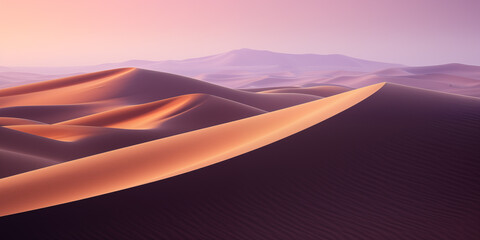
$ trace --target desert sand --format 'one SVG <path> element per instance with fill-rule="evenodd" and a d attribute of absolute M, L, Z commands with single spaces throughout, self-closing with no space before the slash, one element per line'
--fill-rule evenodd
<path fill-rule="evenodd" d="M 317 96 L 301 94 L 260 94 L 230 89 L 176 75 L 132 68 L 125 68 L 86 74 L 19 86 L 0 90 L 0 122 L 4 127 L 17 131 L 5 133 L 10 138 L 1 148 L 6 150 L 51 159 L 55 161 L 66 161 L 176 134 L 248 117 L 318 99 Z M 19 145 L 23 141 L 30 144 Z"/>
<path fill-rule="evenodd" d="M 480 168 L 478 145 L 480 141 L 480 99 L 388 83 L 379 83 L 356 89 L 339 86 L 288 86 L 248 91 L 231 89 L 180 76 L 133 68 L 126 68 L 81 75 L 0 90 L 0 216 L 1 235 L 8 238 L 71 239 L 384 239 L 474 239 L 480 235 L 478 227 Z M 391 69 L 382 74 L 389 75 L 420 74 L 414 71 L 432 71 L 432 69 Z M 469 79 L 467 71 L 454 66 L 457 75 Z"/>

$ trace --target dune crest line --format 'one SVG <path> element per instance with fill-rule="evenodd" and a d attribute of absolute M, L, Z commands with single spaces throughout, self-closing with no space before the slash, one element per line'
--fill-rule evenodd
<path fill-rule="evenodd" d="M 204 167 L 245 153 L 277 141 L 310 127 L 347 109 L 367 98 L 384 86 L 384 82 L 315 101 L 244 119 L 177 135 L 91 156 L 60 164 L 0 179 L 0 195 L 7 196 L 0 198 L 0 216 L 4 216 L 70 202 L 125 189 L 163 179 Z"/>

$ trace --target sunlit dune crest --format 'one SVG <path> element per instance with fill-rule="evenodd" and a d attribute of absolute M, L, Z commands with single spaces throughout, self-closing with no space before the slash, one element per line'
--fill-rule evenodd
<path fill-rule="evenodd" d="M 0 200 L 2 206 L 1 215 L 6 215 L 45 207 L 78 200 L 127 188 L 173 176 L 209 165 L 255 149 L 290 135 L 316 124 L 356 104 L 376 92 L 384 84 L 378 84 L 327 98 L 277 111 L 229 123 L 166 138 L 72 161 L 6 178 L 0 180 L 0 193 L 10 196 Z"/>
<path fill-rule="evenodd" d="M 0 222 L 4 236 L 30 239 L 32 234 L 17 229 L 25 224 L 41 239 L 82 237 L 128 239 L 143 236 L 147 238 L 196 239 L 200 236 L 210 239 L 262 238 L 289 239 L 292 235 L 304 239 L 356 239 L 359 235 L 368 237 L 437 239 L 437 235 L 463 240 L 478 236 L 475 205 L 480 199 L 478 192 L 478 145 L 480 132 L 480 99 L 473 97 L 387 83 L 375 83 L 381 79 L 403 79 L 399 82 L 427 79 L 428 88 L 447 86 L 449 74 L 455 74 L 454 81 L 462 86 L 462 92 L 476 92 L 475 67 L 454 66 L 386 69 L 369 75 L 334 75 L 324 83 L 304 79 L 280 86 L 267 86 L 279 77 L 291 78 L 290 72 L 260 79 L 258 88 L 232 89 L 182 76 L 134 68 L 117 69 L 75 76 L 0 90 L 0 197 Z M 348 84 L 367 87 L 351 89 Z"/>

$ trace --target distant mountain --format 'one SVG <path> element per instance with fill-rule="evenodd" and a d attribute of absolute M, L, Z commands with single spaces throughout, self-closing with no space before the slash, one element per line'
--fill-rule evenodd
<path fill-rule="evenodd" d="M 431 66 L 412 67 L 395 64 L 377 62 L 359 59 L 337 54 L 329 55 L 307 54 L 287 54 L 261 50 L 241 49 L 210 56 L 181 60 L 159 61 L 133 60 L 117 63 L 109 63 L 90 66 L 68 67 L 40 67 L 36 68 L 16 67 L 0 67 L 0 88 L 3 88 L 83 73 L 97 72 L 102 70 L 132 67 L 176 74 L 193 78 L 225 87 L 240 89 L 253 89 L 287 87 L 309 87 L 323 85 L 338 85 L 353 88 L 358 88 L 382 82 L 387 82 L 433 90 L 471 96 L 480 97 L 480 66 L 474 66 L 455 63 Z"/>
<path fill-rule="evenodd" d="M 4 68 L 0 67 L 0 72 L 24 72 L 40 74 L 61 74 L 82 73 L 98 71 L 116 68 L 133 67 L 172 73 L 181 75 L 192 76 L 200 74 L 209 74 L 223 72 L 252 72 L 261 73 L 282 72 L 327 71 L 336 70 L 350 71 L 369 72 L 394 67 L 398 67 L 402 65 L 364 60 L 336 54 L 329 55 L 309 54 L 287 54 L 261 50 L 243 49 L 228 52 L 210 56 L 181 60 L 154 61 L 138 60 L 132 60 L 124 62 L 114 63 L 109 63 L 89 66 L 67 67 L 12 67 Z"/>

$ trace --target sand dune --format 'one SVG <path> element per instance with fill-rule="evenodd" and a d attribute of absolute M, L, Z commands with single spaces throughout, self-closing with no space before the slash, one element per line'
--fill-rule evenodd
<path fill-rule="evenodd" d="M 191 172 L 139 187 L 54 207 L 0 218 L 5 234 L 28 235 L 27 231 L 18 231 L 27 224 L 40 237 L 96 237 L 122 239 L 146 238 L 271 239 L 475 239 L 480 233 L 478 229 L 479 176 L 480 162 L 476 144 L 479 140 L 480 100 L 388 84 L 377 90 L 381 85 L 357 90 L 271 113 L 143 144 L 6 178 L 0 180 L 0 191 L 12 197 L 2 200 L 3 215 L 90 196 L 168 177 L 235 156 L 230 160 Z M 189 152 L 169 147 L 154 157 L 150 154 L 159 150 L 160 145 L 171 146 L 178 144 Z M 125 153 L 134 152 L 136 161 L 126 161 Z M 216 135 L 228 130 L 227 138 L 221 139 Z M 231 149 L 218 156 L 214 153 L 221 149 Z M 285 137 L 312 125 L 314 126 L 291 136 Z M 294 112 L 305 118 L 289 117 Z M 249 146 L 239 146 L 237 142 L 245 142 Z M 83 176 L 82 171 L 88 172 L 88 180 Z M 206 147 L 219 142 L 216 148 Z M 278 140 L 262 148 L 257 147 Z M 146 158 L 138 158 L 140 152 Z M 208 142 L 198 140 L 208 138 Z M 245 154 L 237 154 L 255 149 Z"/>
<path fill-rule="evenodd" d="M 262 115 L 154 141 L 101 154 L 1 179 L 0 184 L 0 192 L 10 197 L 0 200 L 2 207 L 0 214 L 5 215 L 41 208 L 112 192 L 173 176 L 215 163 L 255 149 L 309 127 L 346 109 L 364 99 L 379 89 L 381 84 L 309 103 Z M 207 147 L 214 143 L 215 147 Z M 138 160 L 132 162 L 133 157 Z M 63 184 L 51 185 L 59 182 Z M 94 182 L 96 187 L 91 186 Z"/>
<path fill-rule="evenodd" d="M 118 69 L 75 76 L 0 90 L 0 124 L 14 130 L 29 134 L 4 133 L 14 140 L 2 146 L 8 150 L 58 161 L 66 161 L 144 142 L 264 113 L 270 111 L 318 99 L 318 97 L 299 94 L 275 94 L 267 95 L 234 90 L 175 75 L 130 68 L 128 69 Z M 117 129 L 102 129 L 102 127 L 115 128 Z M 36 138 L 29 135 L 35 135 L 42 138 Z M 26 144 L 21 144 L 24 138 Z M 46 123 L 41 126 L 37 123 Z M 56 141 L 48 141 L 43 138 Z"/>
<path fill-rule="evenodd" d="M 201 112 L 203 116 L 198 115 L 194 117 L 190 117 L 190 121 L 189 125 L 196 124 L 192 121 L 200 122 L 202 118 L 210 118 L 210 122 L 212 121 L 220 123 L 227 122 L 224 118 L 238 119 L 264 113 L 266 111 L 246 105 L 213 96 L 202 94 L 190 94 L 139 105 L 129 106 L 119 108 L 63 122 L 56 124 L 63 125 L 73 125 L 96 126 L 130 129 L 145 129 L 156 128 L 163 124 L 168 124 L 169 120 L 175 117 L 175 123 L 180 124 L 180 119 L 192 114 L 191 111 L 195 112 L 197 108 L 202 108 Z M 218 109 L 223 110 L 221 115 L 207 115 L 206 105 L 213 110 Z"/>
<path fill-rule="evenodd" d="M 107 129 L 90 127 L 88 126 L 70 126 L 48 125 L 15 125 L 13 126 L 5 126 L 7 128 L 34 135 L 52 139 L 60 141 L 72 142 L 88 137 L 100 135 L 109 131 Z"/>
<path fill-rule="evenodd" d="M 122 81 L 133 82 L 141 81 L 145 76 L 130 76 L 126 79 L 117 80 L 117 76 L 137 69 L 123 69 L 83 75 L 1 90 L 3 102 L 7 107 L 0 108 L 0 124 L 14 131 L 3 130 L 4 141 L 0 144 L 0 149 L 38 157 L 58 162 L 67 161 L 177 134 L 265 113 L 264 110 L 224 98 L 200 93 L 179 96 L 141 104 L 131 104 L 129 100 L 141 96 L 154 100 L 159 92 L 159 98 L 166 94 L 171 94 L 171 88 L 177 89 L 180 95 L 182 89 L 180 84 L 186 83 L 184 92 L 196 92 L 195 88 L 189 89 L 188 82 L 202 86 L 204 90 L 239 99 L 245 98 L 247 102 L 259 101 L 260 105 L 272 108 L 286 106 L 307 100 L 318 99 L 312 96 L 288 95 L 262 96 L 262 94 L 251 94 L 203 83 L 195 80 L 167 74 L 162 84 L 171 87 L 166 89 L 154 84 L 159 76 L 162 81 L 163 73 L 148 72 L 150 84 L 142 87 L 151 88 L 151 95 L 139 93 L 135 96 L 134 90 L 118 92 L 113 96 L 108 97 L 109 90 L 103 90 L 92 94 L 86 90 L 92 85 L 107 84 L 110 90 L 122 85 Z M 21 104 L 44 104 L 31 106 L 11 106 Z M 82 95 L 98 96 L 88 103 L 89 98 Z M 185 82 L 176 82 L 179 78 Z M 36 169 L 35 165 L 28 170 Z M 28 100 L 31 96 L 35 100 Z"/>
<path fill-rule="evenodd" d="M 385 80 L 441 89 L 455 81 L 456 86 L 444 91 L 477 94 L 476 67 L 455 64 L 446 66 L 411 68 L 394 68 L 363 75 L 335 75 L 324 80 L 305 76 L 292 82 L 293 86 L 235 90 L 176 75 L 131 68 L 92 73 L 0 90 L 0 197 L 0 216 L 1 236 L 10 239 L 296 239 L 475 239 L 480 235 L 478 228 L 480 168 L 478 145 L 480 141 L 480 99 L 391 84 L 382 83 L 353 90 L 347 87 L 328 85 L 334 81 L 357 87 Z M 296 78 L 295 73 L 286 71 L 274 76 L 285 79 Z M 221 57 L 230 64 L 240 64 L 244 60 Z"/>
<path fill-rule="evenodd" d="M 0 149 L 11 155 L 15 153 L 22 159 L 31 157 L 43 159 L 56 163 L 63 162 L 173 135 L 265 113 L 265 110 L 228 99 L 230 98 L 260 106 L 270 110 L 317 99 L 313 96 L 282 94 L 267 96 L 228 89 L 184 77 L 135 69 L 118 69 L 70 77 L 0 90 L 0 125 L 6 127 L 1 129 Z M 47 165 L 25 163 L 19 160 L 18 162 L 9 162 L 10 167 L 3 167 L 2 177 L 41 167 Z M 224 96 L 225 98 L 205 94 L 200 92 L 207 92 Z M 196 94 L 181 95 L 183 92 Z M 166 100 L 166 96 L 175 96 Z"/>
<path fill-rule="evenodd" d="M 265 113 L 265 111 L 218 97 L 201 94 L 191 94 L 145 104 L 123 107 L 51 125 L 32 125 L 28 123 L 5 126 L 7 128 L 35 135 L 60 141 L 73 142 L 81 140 L 86 140 L 79 143 L 78 149 L 88 149 L 89 142 L 94 142 L 98 146 L 97 144 L 110 146 L 102 151 L 113 150 L 111 143 L 107 144 L 98 143 L 97 138 L 108 140 L 119 139 L 120 135 L 127 137 L 134 133 L 122 130 L 150 130 L 148 140 L 153 136 L 160 138 L 180 133 L 220 124 Z M 146 131 L 141 131 L 136 133 L 140 136 L 147 133 Z M 222 114 L 215 114 L 221 109 Z M 136 143 L 141 143 L 140 137 Z"/>
<path fill-rule="evenodd" d="M 11 151 L 0 149 L 0 178 L 2 178 L 13 175 L 45 167 L 53 165 L 59 163 L 59 162 L 46 158 Z"/>
<path fill-rule="evenodd" d="M 6 138 L 19 139 L 0 146 L 16 151 L 62 162 L 140 143 L 198 129 L 253 116 L 265 113 L 265 111 L 222 98 L 201 94 L 192 94 L 145 104 L 124 107 L 87 116 L 56 124 L 32 125 L 33 121 L 24 120 L 19 124 L 4 126 L 7 128 L 32 135 L 18 134 L 14 132 L 4 133 Z M 46 141 L 49 145 L 41 142 L 43 137 L 54 141 Z M 25 144 L 20 144 L 25 139 Z"/>
<path fill-rule="evenodd" d="M 26 84 L 53 79 L 63 77 L 65 77 L 65 73 L 61 75 L 48 75 L 32 73 L 24 72 L 9 72 L 8 73 L 9 69 L 4 69 L 0 68 L 0 89 L 5 88 L 17 86 Z M 76 75 L 74 74 L 66 74 L 67 75 Z"/>
<path fill-rule="evenodd" d="M 88 103 L 86 104 L 53 105 L 24 106 L 20 106 L 0 108 L 0 117 L 5 118 L 17 118 L 26 119 L 39 122 L 48 123 L 50 124 L 68 120 L 104 111 L 114 107 L 103 104 L 92 104 Z"/>
<path fill-rule="evenodd" d="M 21 154 L 34 156 L 49 159 L 56 161 L 64 155 L 68 154 L 69 150 L 66 145 L 59 141 L 48 139 L 42 137 L 29 134 L 6 128 L 7 127 L 0 127 L 0 136 L 2 136 L 0 139 L 0 149 L 10 152 L 16 152 Z"/>
<path fill-rule="evenodd" d="M 0 126 L 20 125 L 37 124 L 46 124 L 44 123 L 32 120 L 19 118 L 0 117 Z"/>
<path fill-rule="evenodd" d="M 0 222 L 5 228 L 4 236 L 29 236 L 28 232 L 19 230 L 27 225 L 38 237 L 51 238 L 96 237 L 118 239 L 147 238 L 270 239 L 475 239 L 480 233 L 478 229 L 479 176 L 480 164 L 477 144 L 480 136 L 480 100 L 388 84 L 356 90 L 275 112 L 142 144 L 6 178 L 0 180 L 0 191 L 10 198 L 0 198 L 3 215 L 75 200 L 169 177 L 233 157 L 227 161 L 194 171 L 131 189 L 48 208 L 0 218 Z"/>
<path fill-rule="evenodd" d="M 268 111 L 275 110 L 318 99 L 312 96 L 289 94 L 266 95 L 240 91 L 235 90 L 180 76 L 164 73 L 132 68 L 118 69 L 75 76 L 0 90 L 0 107 L 32 106 L 45 105 L 64 105 L 89 104 L 102 107 L 102 112 L 108 107 L 112 108 L 132 104 L 141 104 L 187 94 L 200 93 L 217 96 Z"/>

